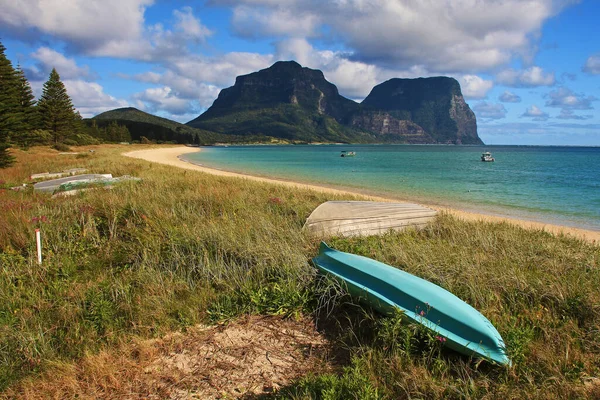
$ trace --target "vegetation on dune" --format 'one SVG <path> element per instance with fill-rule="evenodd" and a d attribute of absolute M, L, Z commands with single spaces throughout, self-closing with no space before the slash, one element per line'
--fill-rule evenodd
<path fill-rule="evenodd" d="M 54 198 L 29 191 L 0 190 L 0 385 L 7 397 L 15 396 L 45 379 L 70 390 L 69 397 L 84 396 L 71 381 L 94 378 L 69 375 L 74 369 L 64 368 L 101 351 L 112 352 L 135 338 L 156 337 L 200 323 L 232 321 L 245 314 L 267 314 L 285 317 L 312 316 L 333 347 L 342 352 L 342 365 L 332 372 L 309 374 L 265 398 L 326 399 L 445 398 L 597 398 L 600 394 L 600 292 L 600 247 L 574 238 L 518 228 L 507 223 L 464 222 L 443 214 L 426 228 L 365 238 L 334 238 L 328 242 L 334 248 L 370 257 L 400 268 L 438 284 L 474 306 L 493 322 L 507 343 L 513 366 L 504 368 L 473 360 L 445 349 L 435 335 L 396 316 L 384 318 L 349 298 L 339 286 L 317 274 L 309 261 L 317 252 L 319 241 L 306 235 L 301 226 L 314 207 L 329 199 L 354 198 L 181 170 L 174 174 L 172 168 L 118 156 L 128 147 L 102 146 L 85 158 L 67 159 L 42 148 L 13 152 L 19 162 L 2 172 L 2 187 L 19 185 L 35 172 L 83 167 L 95 172 L 140 176 L 144 181 L 124 183 L 111 190 L 98 189 L 71 198 Z M 37 266 L 33 229 L 42 229 L 45 262 Z"/>
<path fill-rule="evenodd" d="M 85 121 L 91 129 L 105 129 L 114 123 L 127 128 L 132 140 L 137 141 L 147 140 L 162 143 L 173 143 L 203 145 L 209 145 L 221 142 L 236 143 L 270 142 L 271 138 L 261 135 L 248 135 L 244 136 L 226 135 L 213 131 L 191 127 L 165 118 L 158 117 L 131 107 L 117 109 L 105 112 Z"/>

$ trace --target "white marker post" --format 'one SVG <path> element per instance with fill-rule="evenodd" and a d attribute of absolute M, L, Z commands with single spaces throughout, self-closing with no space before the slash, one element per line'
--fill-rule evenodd
<path fill-rule="evenodd" d="M 36 242 L 37 248 L 38 264 L 41 265 L 42 263 L 42 255 L 41 242 L 41 238 L 40 229 L 36 229 Z"/>

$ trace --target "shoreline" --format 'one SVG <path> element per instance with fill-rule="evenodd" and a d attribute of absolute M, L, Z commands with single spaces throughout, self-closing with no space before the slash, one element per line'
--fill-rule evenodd
<path fill-rule="evenodd" d="M 179 146 L 175 147 L 165 147 L 143 150 L 137 150 L 121 153 L 125 156 L 180 168 L 198 171 L 215 175 L 241 178 L 261 182 L 273 183 L 295 188 L 315 190 L 326 193 L 339 194 L 349 194 L 362 197 L 368 200 L 391 202 L 404 202 L 397 199 L 366 194 L 358 191 L 345 190 L 311 184 L 301 183 L 287 180 L 255 176 L 215 169 L 191 163 L 180 158 L 181 155 L 198 152 L 202 149 L 195 147 Z M 524 228 L 543 230 L 550 233 L 570 235 L 594 243 L 600 243 L 600 232 L 571 227 L 550 224 L 507 217 L 503 217 L 439 206 L 418 202 L 422 205 L 438 211 L 446 212 L 459 218 L 471 221 L 502 222 L 508 222 Z"/>

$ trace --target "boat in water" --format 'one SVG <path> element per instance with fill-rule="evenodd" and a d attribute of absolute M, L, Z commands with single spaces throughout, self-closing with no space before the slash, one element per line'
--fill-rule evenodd
<path fill-rule="evenodd" d="M 353 151 L 341 151 L 341 157 L 352 157 L 356 155 L 357 154 Z"/>
<path fill-rule="evenodd" d="M 484 162 L 494 162 L 495 160 L 490 152 L 483 152 L 481 156 L 481 161 Z"/>
<path fill-rule="evenodd" d="M 398 309 L 402 311 L 405 318 L 422 325 L 444 338 L 443 343 L 448 347 L 465 355 L 483 358 L 502 365 L 511 365 L 502 337 L 488 319 L 471 306 L 448 291 L 428 281 L 396 268 L 369 258 L 339 251 L 330 248 L 321 241 L 319 255 L 311 260 L 321 272 L 330 275 L 347 287 L 350 294 L 383 314 L 391 315 Z"/>

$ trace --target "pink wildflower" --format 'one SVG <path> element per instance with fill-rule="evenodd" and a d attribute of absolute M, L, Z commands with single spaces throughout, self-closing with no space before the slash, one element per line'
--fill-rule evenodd
<path fill-rule="evenodd" d="M 281 199 L 277 197 L 273 197 L 269 199 L 269 202 L 273 204 L 278 204 L 282 203 L 282 199 Z"/>
<path fill-rule="evenodd" d="M 38 223 L 42 222 L 45 223 L 49 222 L 47 217 L 45 216 L 42 216 L 38 217 L 33 217 L 30 221 L 30 223 Z"/>
<path fill-rule="evenodd" d="M 420 313 L 421 316 L 424 316 L 425 314 L 424 310 L 423 312 L 422 310 Z"/>
<path fill-rule="evenodd" d="M 436 336 L 436 339 L 442 343 L 446 342 L 447 339 L 444 337 L 440 336 Z"/>

